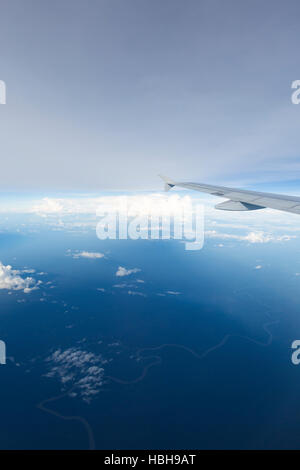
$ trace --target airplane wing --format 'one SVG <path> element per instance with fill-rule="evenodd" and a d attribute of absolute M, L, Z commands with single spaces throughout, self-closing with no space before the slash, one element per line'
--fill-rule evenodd
<path fill-rule="evenodd" d="M 247 211 L 268 208 L 299 214 L 300 214 L 300 197 L 252 191 L 227 187 L 204 184 L 200 183 L 182 182 L 176 182 L 165 176 L 159 175 L 165 183 L 165 190 L 167 191 L 176 186 L 209 194 L 228 199 L 225 201 L 220 203 L 215 206 L 216 209 L 234 211 Z"/>

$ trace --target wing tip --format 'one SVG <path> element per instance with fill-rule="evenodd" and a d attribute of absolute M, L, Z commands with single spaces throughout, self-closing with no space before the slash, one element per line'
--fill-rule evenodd
<path fill-rule="evenodd" d="M 165 184 L 164 186 L 164 190 L 167 191 L 168 191 L 176 185 L 176 183 L 171 179 L 170 178 L 160 174 L 158 176 L 163 180 Z"/>

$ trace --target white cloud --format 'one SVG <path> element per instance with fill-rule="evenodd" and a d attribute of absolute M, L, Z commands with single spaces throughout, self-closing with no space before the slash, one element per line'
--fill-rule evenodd
<path fill-rule="evenodd" d="M 103 253 L 93 252 L 81 251 L 83 252 L 77 252 L 72 254 L 72 257 L 75 259 L 81 258 L 94 259 L 99 259 L 104 257 L 105 256 Z"/>
<path fill-rule="evenodd" d="M 266 243 L 274 241 L 288 241 L 294 238 L 296 238 L 296 236 L 286 235 L 275 235 L 267 233 L 261 232 L 250 232 L 248 235 L 243 238 L 245 241 L 249 241 L 251 243 Z"/>
<path fill-rule="evenodd" d="M 126 269 L 125 267 L 119 266 L 117 271 L 116 274 L 117 277 L 122 277 L 127 276 L 131 274 L 136 273 L 141 271 L 142 270 L 138 268 Z"/>
<path fill-rule="evenodd" d="M 80 195 L 76 194 L 65 197 L 47 197 L 35 200 L 29 199 L 17 204 L 13 202 L 4 205 L 0 203 L 0 212 L 34 213 L 40 216 L 59 216 L 75 214 L 102 214 L 105 212 L 126 211 L 129 217 L 137 215 L 148 214 L 158 214 L 156 215 L 175 213 L 181 213 L 183 201 L 191 197 L 186 194 L 182 195 L 175 193 L 165 194 L 167 193 L 156 193 L 158 192 L 145 195 L 129 193 L 125 196 L 116 195 L 110 196 L 104 195 L 99 197 L 91 194 Z M 128 211 L 124 204 L 128 204 Z"/>
<path fill-rule="evenodd" d="M 36 282 L 32 277 L 28 277 L 24 278 L 21 277 L 21 271 L 15 270 L 9 265 L 5 266 L 1 261 L 0 264 L 0 289 L 15 290 L 23 290 L 26 294 L 31 292 L 33 290 L 37 289 L 39 284 L 41 284 L 41 281 Z"/>
<path fill-rule="evenodd" d="M 47 198 L 47 197 L 42 199 L 39 203 L 33 205 L 31 212 L 39 214 L 55 214 L 63 212 L 64 208 L 63 201 L 62 199 Z"/>
<path fill-rule="evenodd" d="M 227 239 L 231 239 L 239 241 L 245 241 L 251 243 L 264 243 L 275 242 L 288 241 L 297 237 L 294 235 L 286 235 L 288 234 L 281 235 L 277 235 L 270 233 L 262 232 L 264 231 L 251 232 L 246 235 L 238 235 L 225 233 L 221 232 L 217 232 L 216 230 L 205 231 L 205 236 L 208 238 Z"/>
<path fill-rule="evenodd" d="M 85 402 L 89 403 L 94 396 L 98 394 L 103 382 L 104 369 L 100 366 L 105 363 L 101 355 L 98 356 L 91 352 L 88 352 L 79 348 L 72 347 L 63 351 L 59 349 L 52 353 L 45 361 L 50 364 L 50 371 L 44 376 L 51 378 L 58 378 L 62 385 L 65 387 L 65 385 L 72 386 L 73 390 L 73 397 L 79 395 Z"/>
<path fill-rule="evenodd" d="M 181 295 L 181 292 L 177 291 L 173 291 L 169 290 L 169 291 L 164 292 L 166 293 L 157 293 L 156 295 L 161 297 L 165 297 L 167 295 L 171 295 L 176 296 Z"/>
<path fill-rule="evenodd" d="M 135 296 L 139 296 L 146 297 L 146 294 L 142 293 L 143 292 L 133 291 L 129 290 L 128 293 L 130 295 Z"/>
<path fill-rule="evenodd" d="M 254 266 L 256 267 L 253 269 L 258 270 L 262 269 L 262 265 L 256 265 L 258 266 Z"/>

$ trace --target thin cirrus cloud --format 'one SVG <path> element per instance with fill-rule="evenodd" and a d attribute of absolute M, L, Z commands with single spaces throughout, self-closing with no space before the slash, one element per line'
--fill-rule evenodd
<path fill-rule="evenodd" d="M 130 275 L 134 273 L 140 272 L 142 270 L 138 268 L 126 269 L 125 267 L 119 266 L 117 271 L 116 274 L 117 277 L 122 277 Z"/>
<path fill-rule="evenodd" d="M 26 294 L 27 294 L 34 290 L 38 289 L 38 285 L 41 284 L 41 281 L 36 282 L 34 278 L 30 277 L 25 278 L 21 277 L 22 271 L 12 269 L 11 265 L 5 265 L 0 261 L 0 289 L 14 290 L 18 291 L 22 290 Z M 26 272 L 26 270 L 22 272 Z"/>

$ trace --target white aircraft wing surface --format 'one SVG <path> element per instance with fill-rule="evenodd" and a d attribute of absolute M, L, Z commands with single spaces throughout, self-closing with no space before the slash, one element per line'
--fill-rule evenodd
<path fill-rule="evenodd" d="M 217 209 L 233 211 L 243 211 L 256 210 L 266 208 L 270 208 L 293 213 L 300 214 L 300 197 L 269 193 L 252 191 L 227 187 L 199 183 L 185 182 L 176 182 L 167 177 L 160 175 L 165 183 L 165 190 L 167 191 L 176 186 L 209 194 L 227 199 L 227 200 L 216 205 L 215 208 Z"/>

